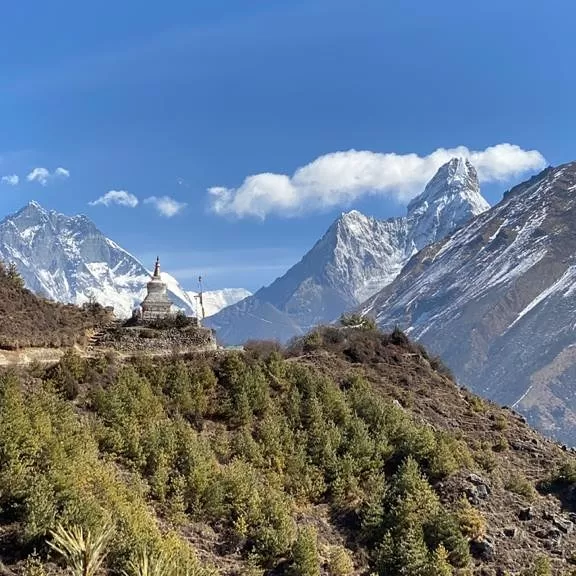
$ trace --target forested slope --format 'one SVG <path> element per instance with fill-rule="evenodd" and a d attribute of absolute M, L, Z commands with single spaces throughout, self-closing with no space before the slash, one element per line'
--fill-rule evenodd
<path fill-rule="evenodd" d="M 131 575 L 156 574 L 242 574 L 287 573 L 295 575 L 373 573 L 385 575 L 500 574 L 570 574 L 575 538 L 570 515 L 576 469 L 574 455 L 532 431 L 517 414 L 484 401 L 455 385 L 440 363 L 398 331 L 384 335 L 368 327 L 319 329 L 281 351 L 270 344 L 251 344 L 246 352 L 152 360 L 142 357 L 123 364 L 111 357 L 87 360 L 68 354 L 57 367 L 3 373 L 0 378 L 0 558 L 4 573 L 41 574 L 61 572 L 71 561 L 50 546 L 79 526 L 102 538 L 107 555 L 100 570 Z"/>

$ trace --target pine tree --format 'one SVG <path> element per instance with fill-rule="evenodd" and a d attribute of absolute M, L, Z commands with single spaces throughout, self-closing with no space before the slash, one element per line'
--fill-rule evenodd
<path fill-rule="evenodd" d="M 320 572 L 320 563 L 317 545 L 317 533 L 315 529 L 311 527 L 305 527 L 299 531 L 298 536 L 293 547 L 293 574 L 296 576 L 319 576 Z"/>
<path fill-rule="evenodd" d="M 409 525 L 416 524 L 421 525 L 424 520 L 436 514 L 440 506 L 437 495 L 421 472 L 417 463 L 412 457 L 408 457 L 399 468 L 393 480 L 391 489 L 386 500 L 390 509 L 394 511 L 389 519 L 392 525 L 403 524 Z"/>
<path fill-rule="evenodd" d="M 12 284 L 19 288 L 24 288 L 24 281 L 20 275 L 18 271 L 17 267 L 15 263 L 11 262 L 8 267 L 6 273 L 7 278 L 9 279 Z"/>
<path fill-rule="evenodd" d="M 377 570 L 383 576 L 429 576 L 429 553 L 423 538 L 422 531 L 415 527 L 409 527 L 404 529 L 387 532 L 377 552 Z"/>
<path fill-rule="evenodd" d="M 428 576 L 452 576 L 453 573 L 452 568 L 448 560 L 448 553 L 443 545 L 439 545 L 430 555 L 430 560 L 428 570 Z"/>

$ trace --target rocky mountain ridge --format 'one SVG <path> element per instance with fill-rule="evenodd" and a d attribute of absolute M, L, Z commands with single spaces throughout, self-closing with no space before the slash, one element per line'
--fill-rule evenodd
<path fill-rule="evenodd" d="M 576 310 L 576 162 L 543 170 L 543 172 L 509 191 L 498 205 L 478 216 L 446 239 L 425 249 L 412 258 L 395 281 L 361 307 L 362 312 L 374 316 L 381 327 L 400 326 L 443 358 L 454 371 L 461 382 L 480 394 L 516 408 L 526 414 L 532 424 L 567 443 L 576 444 L 576 396 L 573 383 L 576 372 L 576 335 L 574 331 Z"/>
<path fill-rule="evenodd" d="M 230 344 L 238 344 L 248 339 L 276 339 L 283 341 L 307 331 L 315 325 L 335 320 L 345 311 L 356 306 L 392 281 L 412 255 L 425 246 L 436 241 L 490 207 L 481 194 L 476 171 L 469 161 L 461 158 L 454 158 L 440 168 L 421 194 L 410 203 L 405 217 L 392 218 L 384 221 L 366 216 L 355 210 L 341 215 L 307 254 L 285 274 L 270 285 L 259 290 L 253 296 L 223 310 L 210 319 L 210 325 L 215 328 L 221 341 Z"/>

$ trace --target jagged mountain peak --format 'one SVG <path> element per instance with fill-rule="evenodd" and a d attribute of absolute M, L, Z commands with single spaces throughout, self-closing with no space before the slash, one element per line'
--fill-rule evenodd
<path fill-rule="evenodd" d="M 380 290 L 395 278 L 412 255 L 419 249 L 442 238 L 475 215 L 489 207 L 480 194 L 476 172 L 467 159 L 453 159 L 440 168 L 423 193 L 409 205 L 408 216 L 383 220 L 367 216 L 356 210 L 341 213 L 322 237 L 299 262 L 269 286 L 260 290 L 241 304 L 229 307 L 214 316 L 211 325 L 217 329 L 222 342 L 237 344 L 254 337 L 254 330 L 261 337 L 279 338 L 285 340 L 320 323 L 330 322 L 338 318 L 342 312 L 355 306 Z"/>
<path fill-rule="evenodd" d="M 44 208 L 36 201 L 30 201 L 24 206 L 10 217 L 11 220 L 16 220 L 23 217 L 28 218 L 40 218 L 48 216 L 48 211 Z"/>
<path fill-rule="evenodd" d="M 45 211 L 45 210 L 37 201 L 33 200 L 30 200 L 24 208 L 25 209 L 26 208 L 33 209 L 41 211 Z"/>
<path fill-rule="evenodd" d="M 66 215 L 53 210 L 48 210 L 35 201 L 30 201 L 21 209 L 14 214 L 5 218 L 2 222 L 9 226 L 13 226 L 29 241 L 33 241 L 40 231 L 46 228 L 50 230 L 52 234 L 71 235 L 81 236 L 98 235 L 102 235 L 90 218 L 83 214 L 71 216 Z M 46 229 L 43 233 L 47 233 Z"/>
<path fill-rule="evenodd" d="M 340 217 L 335 221 L 331 228 L 335 235 L 337 242 L 347 242 L 357 240 L 361 238 L 369 238 L 374 233 L 374 229 L 378 227 L 381 221 L 366 215 L 356 210 L 342 213 Z"/>
<path fill-rule="evenodd" d="M 478 176 L 476 170 L 469 160 L 464 158 L 453 158 L 439 168 L 422 193 L 410 202 L 407 209 L 407 216 L 411 233 L 411 240 L 416 251 L 442 238 L 468 220 L 488 210 L 490 206 L 481 194 Z"/>
<path fill-rule="evenodd" d="M 429 211 L 433 204 L 443 200 L 453 202 L 459 199 L 470 202 L 474 211 L 479 213 L 488 209 L 489 205 L 480 193 L 480 186 L 476 169 L 468 159 L 457 157 L 442 165 L 426 186 L 423 192 L 412 200 L 408 206 L 408 214 L 409 218 L 417 212 Z"/>
<path fill-rule="evenodd" d="M 367 219 L 368 217 L 359 211 L 354 209 L 346 212 L 342 212 L 340 218 L 338 218 L 342 221 L 346 222 L 350 221 L 363 220 Z"/>
<path fill-rule="evenodd" d="M 15 263 L 28 289 L 53 300 L 81 304 L 93 296 L 100 304 L 113 306 L 118 317 L 129 316 L 134 306 L 143 299 L 151 272 L 132 255 L 102 233 L 87 215 L 81 214 L 70 216 L 42 207 L 37 201 L 31 201 L 17 212 L 4 218 L 0 223 L 0 260 Z M 162 277 L 167 285 L 169 295 L 174 305 L 190 314 L 196 314 L 196 303 L 192 295 L 185 292 L 175 278 L 163 272 Z M 249 294 L 239 289 L 234 291 L 218 290 L 206 293 L 206 298 L 211 304 L 211 313 L 228 303 L 234 302 Z"/>

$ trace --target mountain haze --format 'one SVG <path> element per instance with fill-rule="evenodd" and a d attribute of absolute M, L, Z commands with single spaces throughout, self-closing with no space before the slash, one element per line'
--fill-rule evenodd
<path fill-rule="evenodd" d="M 422 193 L 408 205 L 407 216 L 383 221 L 366 216 L 355 210 L 341 215 L 307 254 L 283 276 L 256 292 L 253 296 L 223 310 L 210 319 L 210 325 L 216 329 L 219 338 L 225 343 L 236 344 L 255 338 L 272 338 L 285 341 L 294 336 L 305 332 L 315 325 L 333 321 L 345 311 L 356 306 L 390 283 L 399 273 L 410 257 L 423 247 L 437 240 L 490 207 L 481 195 L 476 171 L 469 161 L 459 158 L 455 158 L 441 167 Z"/>

